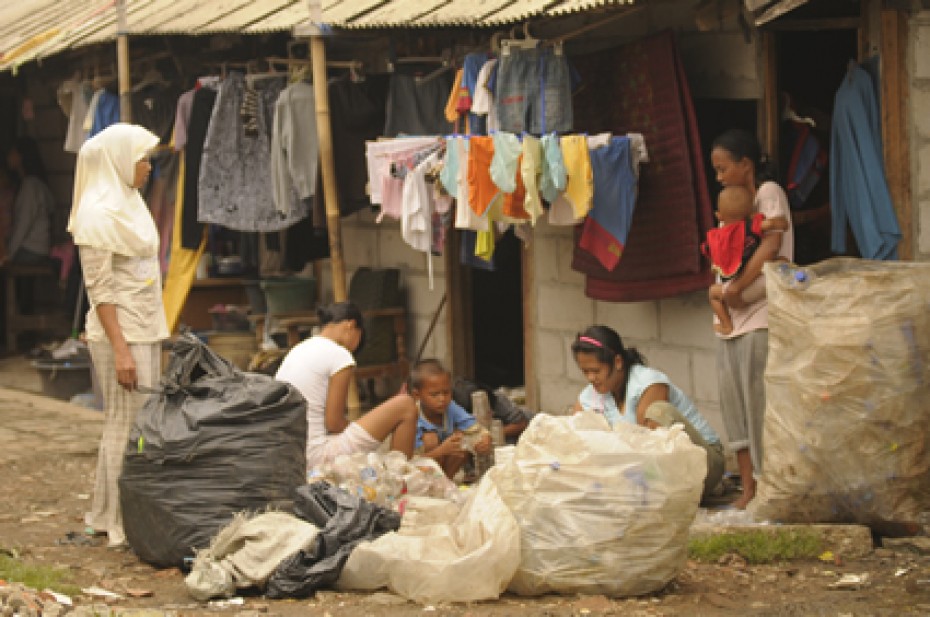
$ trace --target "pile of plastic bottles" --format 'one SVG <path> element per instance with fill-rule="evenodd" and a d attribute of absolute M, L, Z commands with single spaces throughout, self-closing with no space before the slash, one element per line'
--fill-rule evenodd
<path fill-rule="evenodd" d="M 449 480 L 436 462 L 429 458 L 416 457 L 408 461 L 402 453 L 394 451 L 382 454 L 377 452 L 338 456 L 333 462 L 311 470 L 308 474 L 308 482 L 327 481 L 370 502 L 396 510 L 401 510 L 403 498 L 407 495 L 412 495 L 439 498 L 455 501 L 461 497 L 456 485 Z"/>

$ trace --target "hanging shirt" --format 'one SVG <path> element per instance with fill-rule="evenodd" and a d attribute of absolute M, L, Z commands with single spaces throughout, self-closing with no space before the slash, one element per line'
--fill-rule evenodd
<path fill-rule="evenodd" d="M 499 131 L 492 136 L 494 148 L 494 152 L 489 171 L 491 179 L 503 193 L 513 193 L 516 189 L 516 178 L 518 166 L 518 161 L 522 148 L 519 138 L 515 134 Z"/>
<path fill-rule="evenodd" d="M 73 153 L 77 153 L 87 137 L 87 133 L 84 129 L 84 124 L 90 102 L 93 97 L 93 90 L 87 81 L 76 79 L 64 81 L 60 86 L 57 93 L 59 104 L 68 117 L 68 125 L 64 145 L 64 150 Z"/>
<path fill-rule="evenodd" d="M 368 170 L 368 179 L 371 203 L 376 205 L 382 203 L 381 191 L 384 178 L 390 174 L 391 154 L 403 152 L 414 152 L 438 144 L 440 139 L 434 137 L 414 137 L 410 138 L 402 138 L 379 141 L 370 141 L 366 143 L 366 162 Z"/>
<path fill-rule="evenodd" d="M 401 236 L 415 251 L 430 252 L 432 234 L 431 226 L 434 207 L 431 188 L 427 184 L 425 176 L 427 171 L 438 161 L 438 154 L 434 153 L 429 157 L 406 174 L 403 186 L 401 220 Z"/>
<path fill-rule="evenodd" d="M 484 216 L 491 206 L 493 202 L 500 198 L 501 193 L 499 189 L 494 183 L 490 174 L 490 169 L 494 154 L 494 142 L 492 138 L 475 136 L 470 139 L 468 171 L 469 199 L 468 203 L 474 213 L 479 216 Z"/>
<path fill-rule="evenodd" d="M 633 171 L 630 148 L 630 139 L 626 137 L 612 137 L 606 145 L 591 149 L 590 158 L 594 181 L 593 206 L 584 223 L 579 246 L 596 257 L 607 270 L 613 270 L 619 262 L 628 236 L 636 199 L 636 178 Z"/>
<path fill-rule="evenodd" d="M 195 91 L 192 89 L 180 95 L 178 99 L 175 116 L 173 145 L 175 150 L 179 152 L 183 150 L 187 142 L 187 132 L 190 121 Z"/>
<path fill-rule="evenodd" d="M 271 131 L 274 106 L 284 86 L 284 80 L 279 78 L 256 80 L 252 83 L 258 95 L 256 106 L 254 127 L 250 127 L 248 117 L 243 117 L 242 110 L 245 93 L 245 79 L 240 73 L 231 73 L 220 85 L 203 148 L 198 186 L 198 220 L 239 231 L 271 232 L 286 229 L 309 214 L 309 202 L 304 200 L 298 201 L 285 213 L 278 211 L 274 202 L 271 167 Z"/>
<path fill-rule="evenodd" d="M 542 167 L 542 150 L 540 140 L 530 135 L 523 136 L 522 158 L 520 165 L 520 174 L 525 190 L 524 209 L 529 217 L 531 224 L 535 226 L 537 220 L 543 212 L 539 191 L 539 184 Z"/>
<path fill-rule="evenodd" d="M 552 204 L 565 189 L 567 182 L 567 174 L 558 135 L 551 133 L 542 136 L 540 140 L 543 156 L 541 163 L 541 169 L 539 185 L 540 193 L 544 200 Z"/>
<path fill-rule="evenodd" d="M 458 166 L 457 191 L 455 195 L 456 201 L 456 210 L 454 224 L 455 229 L 479 231 L 487 230 L 489 226 L 486 218 L 478 215 L 470 206 L 470 188 L 469 183 L 470 163 L 470 138 L 456 138 L 454 144 L 457 150 Z M 472 256 L 473 252 L 468 257 Z"/>
<path fill-rule="evenodd" d="M 571 207 L 575 222 L 586 216 L 592 205 L 593 193 L 593 175 L 587 141 L 585 135 L 567 135 L 561 137 L 560 144 L 567 174 L 567 183 L 563 195 L 554 201 L 550 213 L 550 223 L 557 224 L 565 224 L 564 219 L 556 218 L 557 222 L 553 221 L 553 212 L 564 209 L 566 204 Z"/>
<path fill-rule="evenodd" d="M 881 126 L 880 111 L 872 78 L 863 68 L 855 66 L 849 69 L 836 94 L 833 113 L 830 161 L 830 175 L 832 218 L 832 251 L 839 253 L 845 253 L 847 225 L 851 228 L 862 257 L 867 259 L 894 260 L 898 259 L 897 246 L 902 236 L 885 178 L 881 139 Z"/>
<path fill-rule="evenodd" d="M 295 199 L 306 200 L 313 196 L 316 188 L 319 163 L 319 146 L 317 134 L 314 88 L 305 82 L 298 82 L 283 90 L 276 101 L 271 139 L 271 166 L 273 195 L 276 209 L 285 215 L 294 207 Z"/>
<path fill-rule="evenodd" d="M 478 75 L 470 113 L 480 116 L 487 116 L 486 129 L 489 134 L 500 129 L 494 102 L 494 93 L 493 88 L 489 83 L 492 74 L 498 62 L 497 58 L 486 61 L 482 67 Z"/>
<path fill-rule="evenodd" d="M 13 207 L 12 227 L 7 247 L 11 258 L 15 258 L 17 250 L 24 249 L 38 255 L 48 255 L 50 251 L 51 237 L 51 217 L 56 207 L 54 197 L 49 187 L 36 176 L 25 176 L 16 195 Z"/>
<path fill-rule="evenodd" d="M 93 116 L 92 125 L 87 137 L 92 137 L 111 125 L 120 122 L 120 100 L 118 96 L 105 90 L 100 90 L 97 99 L 96 105 L 93 109 Z"/>

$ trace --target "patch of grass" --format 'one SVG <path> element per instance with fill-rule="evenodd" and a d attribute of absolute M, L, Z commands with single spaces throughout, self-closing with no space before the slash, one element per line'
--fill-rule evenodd
<path fill-rule="evenodd" d="M 751 564 L 760 564 L 793 559 L 814 559 L 824 551 L 820 536 L 811 530 L 769 530 L 765 531 L 742 530 L 692 538 L 689 542 L 689 556 L 693 559 L 706 562 L 717 562 L 723 555 L 734 553 L 739 555 Z"/>
<path fill-rule="evenodd" d="M 73 596 L 80 593 L 80 588 L 71 583 L 70 574 L 65 570 L 49 566 L 28 564 L 17 558 L 6 555 L 0 553 L 0 578 L 7 581 L 20 583 L 37 591 L 41 591 L 45 589 L 51 589 L 59 593 Z"/>

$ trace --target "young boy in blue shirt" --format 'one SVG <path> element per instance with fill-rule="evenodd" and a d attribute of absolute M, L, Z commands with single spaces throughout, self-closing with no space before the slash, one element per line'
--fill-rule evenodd
<path fill-rule="evenodd" d="M 452 400 L 452 376 L 437 360 L 429 359 L 418 362 L 413 370 L 410 381 L 410 392 L 417 404 L 419 413 L 415 446 L 415 452 L 436 460 L 448 477 L 452 478 L 462 467 L 473 451 L 480 454 L 489 453 L 491 446 L 490 433 L 478 424 L 475 418 Z"/>

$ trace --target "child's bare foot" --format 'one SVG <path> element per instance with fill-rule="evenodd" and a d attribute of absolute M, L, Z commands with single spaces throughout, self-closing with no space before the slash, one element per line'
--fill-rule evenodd
<path fill-rule="evenodd" d="M 743 483 L 741 496 L 734 501 L 731 505 L 736 509 L 745 510 L 751 501 L 754 499 L 756 491 L 756 482 L 753 478 L 751 482 Z"/>
<path fill-rule="evenodd" d="M 728 325 L 725 325 L 721 323 L 714 323 L 714 329 L 718 334 L 725 335 L 732 333 L 733 329 L 732 324 Z"/>

